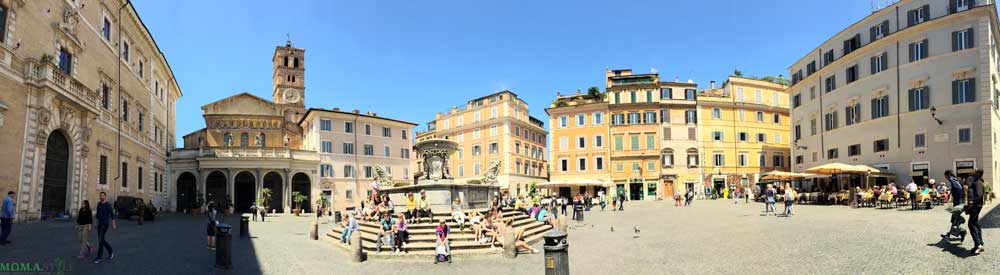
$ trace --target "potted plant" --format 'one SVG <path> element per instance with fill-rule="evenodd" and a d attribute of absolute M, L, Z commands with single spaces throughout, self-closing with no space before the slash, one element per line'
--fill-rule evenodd
<path fill-rule="evenodd" d="M 263 188 L 261 192 L 261 196 L 258 200 L 258 205 L 262 208 L 265 213 L 269 210 L 269 204 L 273 195 L 272 191 L 268 188 Z"/>
<path fill-rule="evenodd" d="M 190 206 L 190 213 L 193 215 L 199 215 L 201 211 L 201 207 L 202 207 L 204 203 L 203 194 L 202 192 L 198 191 L 192 200 L 192 204 Z"/>
<path fill-rule="evenodd" d="M 324 196 L 321 196 L 317 199 L 316 204 L 320 207 L 316 210 L 318 218 L 321 214 L 319 213 L 324 213 L 328 207 L 329 203 L 328 199 Z"/>
<path fill-rule="evenodd" d="M 296 208 L 293 209 L 293 214 L 298 217 L 302 210 L 303 205 L 301 204 L 304 202 L 308 199 L 305 195 L 300 192 L 293 192 L 292 195 L 293 202 L 295 203 Z"/>

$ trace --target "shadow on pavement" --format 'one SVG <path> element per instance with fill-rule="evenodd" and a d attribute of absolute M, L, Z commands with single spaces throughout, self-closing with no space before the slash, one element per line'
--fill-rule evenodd
<path fill-rule="evenodd" d="M 933 246 L 938 247 L 942 249 L 942 251 L 948 252 L 955 256 L 959 258 L 967 258 L 973 255 L 969 250 L 961 247 L 956 244 L 951 243 L 948 239 L 941 239 L 936 243 L 927 244 L 927 246 Z"/>

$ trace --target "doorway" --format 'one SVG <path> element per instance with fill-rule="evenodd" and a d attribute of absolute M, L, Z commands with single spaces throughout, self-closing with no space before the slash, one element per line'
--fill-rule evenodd
<path fill-rule="evenodd" d="M 249 213 L 251 205 L 252 205 L 255 199 L 256 193 L 255 179 L 254 175 L 249 172 L 240 172 L 236 177 L 234 183 L 234 194 L 235 196 L 233 204 L 235 214 L 236 213 Z"/>
<path fill-rule="evenodd" d="M 284 198 L 282 177 L 278 173 L 270 172 L 263 177 L 263 188 L 269 192 L 269 200 L 265 201 L 261 207 L 264 207 L 265 211 L 270 212 L 284 212 L 283 198 Z M 263 189 L 261 196 L 265 196 Z"/>
<path fill-rule="evenodd" d="M 49 136 L 47 140 L 42 198 L 42 217 L 49 217 L 66 211 L 67 197 L 67 185 L 69 173 L 69 160 L 70 154 L 68 141 L 61 131 L 53 131 Z"/>
<path fill-rule="evenodd" d="M 177 212 L 186 212 L 186 210 L 191 209 L 194 200 L 196 188 L 196 177 L 191 173 L 185 172 L 180 175 L 177 181 Z"/>
<path fill-rule="evenodd" d="M 294 206 L 292 207 L 302 209 L 303 212 L 311 212 L 311 204 L 313 204 L 311 197 L 311 185 L 309 177 L 303 173 L 297 173 L 292 179 L 292 189 L 293 195 L 296 191 L 305 196 L 305 200 L 300 203 L 293 202 Z"/>
<path fill-rule="evenodd" d="M 639 180 L 634 180 L 629 183 L 629 199 L 632 200 L 642 200 L 643 198 L 643 183 Z"/>

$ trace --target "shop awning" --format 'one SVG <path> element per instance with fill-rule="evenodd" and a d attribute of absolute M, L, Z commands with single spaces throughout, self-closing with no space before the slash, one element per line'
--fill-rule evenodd
<path fill-rule="evenodd" d="M 762 174 L 761 180 L 783 180 L 800 179 L 817 178 L 828 177 L 825 175 L 814 174 L 806 173 L 796 173 L 780 171 L 771 171 Z"/>
<path fill-rule="evenodd" d="M 610 184 L 602 180 L 570 180 L 568 181 L 551 181 L 534 185 L 537 188 L 547 188 L 566 187 L 589 186 L 601 186 L 606 187 Z"/>
<path fill-rule="evenodd" d="M 849 173 L 856 173 L 879 172 L 880 170 L 869 166 L 863 165 L 852 165 L 834 162 L 821 165 L 803 170 L 808 173 L 830 175 L 834 174 Z"/>

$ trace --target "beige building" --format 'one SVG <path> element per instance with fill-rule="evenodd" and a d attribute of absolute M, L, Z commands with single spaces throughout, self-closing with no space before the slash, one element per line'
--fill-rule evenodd
<path fill-rule="evenodd" d="M 697 116 L 697 85 L 693 83 L 687 83 L 676 81 L 670 82 L 660 81 L 660 106 L 661 146 L 660 159 L 661 185 L 658 189 L 659 195 L 663 198 L 670 198 L 677 192 L 684 193 L 689 189 L 698 190 L 702 189 L 699 181 L 701 174 L 700 166 L 699 146 L 697 138 L 698 121 Z"/>
<path fill-rule="evenodd" d="M 335 210 L 357 205 L 372 193 L 372 184 L 377 173 L 377 167 L 382 167 L 396 183 L 411 181 L 411 171 L 412 130 L 417 124 L 379 116 L 375 113 L 362 113 L 357 110 L 350 112 L 344 112 L 337 109 L 330 110 L 310 108 L 298 124 L 306 131 L 303 149 L 318 152 L 320 160 L 319 169 L 319 181 L 323 187 L 321 193 L 329 198 Z"/>
<path fill-rule="evenodd" d="M 792 122 L 795 138 L 793 171 L 798 171 L 829 162 L 870 165 L 895 173 L 897 185 L 914 181 L 921 184 L 932 178 L 942 181 L 944 170 L 952 170 L 963 176 L 977 169 L 984 169 L 986 182 L 996 187 L 997 163 L 998 98 L 997 15 L 995 2 L 986 0 L 940 1 L 902 0 L 872 13 L 836 34 L 790 66 L 793 83 L 789 90 L 792 97 Z"/>
<path fill-rule="evenodd" d="M 785 85 L 762 80 L 734 76 L 730 76 L 720 89 L 715 89 L 713 80 L 710 88 L 699 93 L 697 100 L 699 118 L 700 146 L 703 161 L 701 165 L 703 190 L 704 186 L 708 186 L 715 190 L 737 186 L 751 187 L 759 181 L 761 173 L 772 171 L 788 171 L 790 166 L 789 99 Z"/>
<path fill-rule="evenodd" d="M 8 145 L 0 148 L 0 175 L 0 191 L 18 191 L 17 220 L 33 220 L 65 213 L 74 213 L 84 199 L 96 204 L 100 192 L 107 192 L 112 201 L 121 196 L 140 197 L 162 208 L 167 205 L 171 187 L 162 183 L 166 180 L 168 150 L 174 147 L 175 104 L 181 93 L 167 61 L 132 6 L 118 0 L 91 2 L 51 0 L 23 1 L 0 1 L 0 88 L 0 138 Z"/>
<path fill-rule="evenodd" d="M 558 96 L 546 111 L 550 118 L 549 124 L 551 129 L 549 134 L 552 144 L 549 152 L 550 166 L 550 183 L 558 185 L 552 193 L 568 197 L 581 193 L 589 192 L 596 195 L 598 191 L 606 191 L 611 182 L 610 155 L 608 140 L 610 133 L 608 118 L 608 104 L 604 98 L 604 94 L 599 92 L 583 94 L 578 91 L 575 95 Z"/>
<path fill-rule="evenodd" d="M 272 60 L 274 71 L 273 102 L 247 93 L 242 93 L 213 102 L 202 107 L 206 127 L 184 136 L 184 147 L 172 150 L 170 157 L 170 182 L 175 184 L 176 192 L 171 193 L 171 210 L 181 211 L 200 207 L 195 201 L 195 197 L 201 197 L 205 202 L 214 201 L 220 206 L 232 206 L 235 212 L 248 212 L 251 205 L 259 200 L 265 188 L 271 192 L 271 199 L 262 203 L 267 209 L 274 212 L 288 212 L 292 209 L 300 208 L 308 212 L 314 211 L 315 200 L 323 194 L 321 190 L 332 189 L 332 185 L 325 185 L 319 181 L 319 156 L 303 142 L 304 132 L 299 123 L 306 113 L 304 105 L 305 91 L 305 50 L 294 48 L 289 41 L 285 46 L 276 46 Z M 306 196 L 307 201 L 295 205 L 293 195 L 296 191 Z"/>
<path fill-rule="evenodd" d="M 416 139 L 441 138 L 457 142 L 459 147 L 454 156 L 450 157 L 448 169 L 457 182 L 479 181 L 492 161 L 501 161 L 498 181 L 502 190 L 508 190 L 513 194 L 526 194 L 529 184 L 545 182 L 548 177 L 547 167 L 545 159 L 546 145 L 546 133 L 543 122 L 529 115 L 528 104 L 511 91 L 502 91 L 486 96 L 468 101 L 464 108 L 453 107 L 449 112 L 436 114 L 435 119 L 427 124 L 428 130 L 417 134 Z"/>

